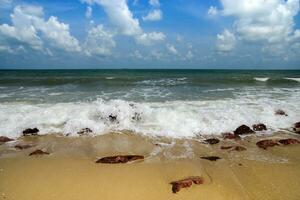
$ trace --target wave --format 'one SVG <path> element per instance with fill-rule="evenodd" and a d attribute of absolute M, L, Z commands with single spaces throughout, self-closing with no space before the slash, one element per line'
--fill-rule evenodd
<path fill-rule="evenodd" d="M 154 80 L 156 79 L 145 80 L 137 82 L 137 84 L 145 85 L 156 86 L 173 86 L 187 84 L 188 82 L 184 80 L 188 80 L 187 79 L 186 77 L 181 77 L 183 78 L 172 78 L 160 79 Z"/>
<path fill-rule="evenodd" d="M 256 77 L 254 78 L 256 81 L 260 81 L 265 82 L 269 80 L 271 78 L 267 77 Z"/>
<path fill-rule="evenodd" d="M 106 78 L 104 79 L 111 80 L 115 79 L 115 77 L 104 77 Z"/>
<path fill-rule="evenodd" d="M 295 81 L 300 82 L 300 78 L 286 78 L 284 79 Z"/>
<path fill-rule="evenodd" d="M 299 96 L 299 92 L 297 97 L 288 97 L 288 99 L 277 100 L 273 100 L 269 98 L 254 98 L 252 99 L 248 96 L 233 99 L 209 101 L 192 101 L 152 102 L 142 102 L 140 103 L 122 100 L 110 100 L 106 101 L 99 99 L 91 102 L 71 103 L 41 104 L 9 103 L 0 104 L 0 134 L 12 137 L 16 137 L 20 136 L 23 130 L 30 127 L 36 127 L 40 129 L 41 134 L 56 133 L 70 134 L 76 136 L 78 131 L 84 128 L 89 128 L 96 134 L 105 134 L 111 132 L 129 130 L 139 134 L 150 136 L 158 136 L 178 138 L 194 137 L 200 135 L 220 134 L 224 132 L 232 131 L 242 124 L 250 125 L 260 122 L 266 124 L 270 130 L 278 130 L 289 127 L 298 120 L 300 119 L 300 105 L 299 101 L 295 101 Z M 287 117 L 278 116 L 274 115 L 274 110 L 281 109 L 288 113 Z"/>

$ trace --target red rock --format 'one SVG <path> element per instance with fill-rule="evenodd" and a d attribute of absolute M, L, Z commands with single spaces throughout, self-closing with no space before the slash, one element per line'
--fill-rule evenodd
<path fill-rule="evenodd" d="M 245 125 L 241 125 L 241 126 L 237 128 L 234 132 L 235 135 L 240 135 L 251 134 L 255 132 L 249 127 Z"/>
<path fill-rule="evenodd" d="M 216 144 L 220 142 L 220 140 L 215 138 L 212 138 L 204 140 L 205 142 L 212 145 Z"/>
<path fill-rule="evenodd" d="M 23 131 L 23 136 L 32 135 L 33 136 L 38 135 L 39 129 L 35 128 L 32 129 L 30 128 L 26 129 Z"/>
<path fill-rule="evenodd" d="M 131 162 L 137 160 L 144 159 L 144 156 L 136 155 L 118 155 L 116 156 L 104 157 L 100 159 L 99 159 L 95 162 L 98 163 L 113 164 L 124 163 Z"/>
<path fill-rule="evenodd" d="M 288 116 L 285 111 L 284 111 L 280 109 L 279 109 L 275 111 L 275 115 L 279 115 Z"/>
<path fill-rule="evenodd" d="M 3 136 L 0 136 L 0 143 L 4 143 L 8 142 L 13 141 L 13 139 Z"/>
<path fill-rule="evenodd" d="M 204 179 L 201 177 L 197 177 L 198 176 L 194 177 L 190 177 L 177 181 L 172 182 L 170 183 L 172 186 L 172 192 L 175 193 L 179 192 L 181 189 L 182 188 L 186 188 L 190 187 L 193 183 L 196 184 L 202 184 L 204 183 Z"/>
<path fill-rule="evenodd" d="M 222 158 L 219 157 L 217 156 L 204 156 L 199 158 L 205 159 L 211 161 L 216 161 Z"/>
<path fill-rule="evenodd" d="M 224 139 L 240 139 L 240 136 L 238 135 L 236 135 L 232 133 L 224 133 L 222 134 Z"/>
<path fill-rule="evenodd" d="M 47 152 L 41 151 L 43 150 L 37 150 L 33 151 L 33 152 L 29 154 L 29 156 L 36 155 L 46 155 L 50 154 Z"/>
<path fill-rule="evenodd" d="M 273 147 L 279 145 L 276 141 L 267 139 L 268 140 L 262 140 L 256 143 L 256 145 L 260 148 L 267 149 L 269 147 Z"/>
<path fill-rule="evenodd" d="M 299 144 L 300 142 L 300 141 L 296 139 L 290 139 L 292 138 L 288 139 L 282 139 L 278 141 L 280 144 L 286 145 Z"/>
<path fill-rule="evenodd" d="M 254 131 L 262 131 L 267 130 L 267 128 L 265 124 L 259 123 L 260 124 L 255 124 L 252 126 Z"/>

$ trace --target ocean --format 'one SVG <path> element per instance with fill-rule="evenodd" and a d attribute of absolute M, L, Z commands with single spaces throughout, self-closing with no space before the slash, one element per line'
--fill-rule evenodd
<path fill-rule="evenodd" d="M 107 134 L 113 132 L 131 131 L 137 134 L 148 136 L 156 136 L 180 138 L 192 138 L 201 135 L 218 135 L 224 132 L 230 132 L 242 124 L 251 125 L 257 123 L 266 123 L 269 133 L 290 128 L 295 122 L 300 121 L 300 70 L 277 71 L 243 70 L 131 70 L 125 69 L 121 70 L 0 70 L 0 134 L 11 138 L 21 136 L 23 129 L 37 127 L 41 134 L 55 133 L 76 136 L 78 131 L 84 128 L 92 129 L 94 135 Z M 282 116 L 274 114 L 277 109 L 283 109 L 289 116 Z"/>

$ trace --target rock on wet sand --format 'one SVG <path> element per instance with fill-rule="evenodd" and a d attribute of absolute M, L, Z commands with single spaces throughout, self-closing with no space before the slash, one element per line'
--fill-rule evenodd
<path fill-rule="evenodd" d="M 300 122 L 298 122 L 294 124 L 294 128 L 293 129 L 295 132 L 300 134 Z"/>
<path fill-rule="evenodd" d="M 87 135 L 93 132 L 90 128 L 84 128 L 82 129 L 76 133 L 79 135 Z"/>
<path fill-rule="evenodd" d="M 254 131 L 262 131 L 267 130 L 267 128 L 265 124 L 261 123 L 257 124 L 255 124 L 252 126 Z"/>
<path fill-rule="evenodd" d="M 38 155 L 48 155 L 49 153 L 41 150 L 39 149 L 37 150 L 36 150 L 29 154 L 29 156 Z"/>
<path fill-rule="evenodd" d="M 97 160 L 96 163 L 115 164 L 122 163 L 124 163 L 131 162 L 137 160 L 144 159 L 144 156 L 136 155 L 118 155 L 116 156 L 104 157 Z"/>
<path fill-rule="evenodd" d="M 14 140 L 5 136 L 0 136 L 0 144 L 3 143 L 9 142 Z"/>
<path fill-rule="evenodd" d="M 292 139 L 291 138 L 287 139 L 282 139 L 278 141 L 280 144 L 285 145 L 299 144 L 300 142 L 300 141 L 296 139 Z"/>
<path fill-rule="evenodd" d="M 30 128 L 26 129 L 23 131 L 23 136 L 33 135 L 32 136 L 38 135 L 39 129 L 35 128 L 32 129 Z"/>
<path fill-rule="evenodd" d="M 240 139 L 240 136 L 238 135 L 236 135 L 232 133 L 223 133 L 222 135 L 224 140 L 225 139 Z"/>
<path fill-rule="evenodd" d="M 220 142 L 220 140 L 215 138 L 211 138 L 204 140 L 205 142 L 212 145 L 216 144 Z"/>
<path fill-rule="evenodd" d="M 199 158 L 205 159 L 211 161 L 216 161 L 222 158 L 219 157 L 217 156 L 204 156 Z"/>
<path fill-rule="evenodd" d="M 254 132 L 251 128 L 245 125 L 241 125 L 241 126 L 237 128 L 234 132 L 235 135 L 242 135 L 249 134 L 253 134 Z"/>
<path fill-rule="evenodd" d="M 172 186 L 172 192 L 175 193 L 179 192 L 182 188 L 186 188 L 191 187 L 193 183 L 199 185 L 197 184 L 202 184 L 204 183 L 204 179 L 201 177 L 196 176 L 194 177 L 189 177 L 178 181 L 174 181 L 170 183 Z"/>
<path fill-rule="evenodd" d="M 272 147 L 280 145 L 275 141 L 270 139 L 265 139 L 267 140 L 262 140 L 256 143 L 256 144 L 258 147 L 266 150 L 268 147 Z"/>

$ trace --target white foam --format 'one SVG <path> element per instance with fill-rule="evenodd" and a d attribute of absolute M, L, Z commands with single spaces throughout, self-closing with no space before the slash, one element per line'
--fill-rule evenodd
<path fill-rule="evenodd" d="M 104 79 L 111 80 L 115 79 L 115 77 L 104 77 L 106 78 Z"/>
<path fill-rule="evenodd" d="M 300 78 L 286 78 L 284 79 L 295 81 L 300 82 Z"/>
<path fill-rule="evenodd" d="M 162 136 L 178 138 L 185 137 L 192 137 L 202 134 L 220 134 L 223 132 L 232 131 L 242 124 L 251 125 L 259 122 L 264 123 L 272 130 L 278 130 L 282 128 L 287 128 L 291 126 L 300 119 L 300 91 L 297 89 L 288 91 L 277 89 L 276 92 L 281 92 L 281 98 L 275 100 L 271 95 L 273 91 L 268 90 L 259 92 L 254 90 L 244 90 L 246 92 L 236 93 L 234 98 L 230 99 L 203 101 L 179 101 L 159 102 L 153 103 L 149 102 L 135 103 L 122 100 L 110 100 L 106 101 L 99 99 L 92 102 L 44 104 L 6 103 L 0 103 L 0 131 L 1 135 L 13 137 L 17 137 L 21 135 L 22 130 L 31 127 L 36 127 L 40 129 L 41 134 L 52 133 L 54 132 L 75 135 L 80 129 L 88 127 L 96 134 L 104 134 L 113 131 L 131 130 L 143 135 L 156 136 Z M 281 109 L 288 113 L 287 117 L 274 115 L 274 110 Z M 109 115 L 116 115 L 118 122 L 110 122 Z M 133 121 L 134 117 L 142 119 Z"/>
<path fill-rule="evenodd" d="M 255 77 L 254 79 L 257 81 L 265 82 L 269 80 L 269 77 Z"/>

